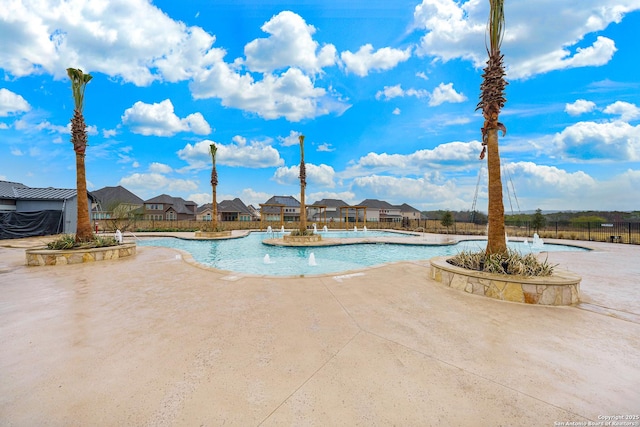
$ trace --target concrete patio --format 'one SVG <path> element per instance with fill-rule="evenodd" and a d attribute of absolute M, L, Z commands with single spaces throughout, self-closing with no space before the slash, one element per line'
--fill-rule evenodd
<path fill-rule="evenodd" d="M 433 426 L 561 425 L 556 423 L 602 421 L 604 416 L 640 414 L 640 246 L 584 242 L 594 252 L 549 252 L 549 261 L 582 276 L 580 305 L 568 307 L 549 307 L 503 302 L 454 290 L 429 279 L 429 261 L 403 262 L 344 274 L 302 278 L 257 277 L 213 270 L 185 262 L 181 253 L 165 248 L 139 247 L 136 256 L 119 260 L 52 267 L 25 267 L 25 248 L 38 244 L 38 239 L 0 242 L 0 425 L 29 426 L 91 425 L 278 426 L 378 425 Z"/>

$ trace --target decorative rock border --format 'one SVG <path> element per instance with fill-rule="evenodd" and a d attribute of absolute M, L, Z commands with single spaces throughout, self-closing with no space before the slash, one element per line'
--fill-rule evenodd
<path fill-rule="evenodd" d="M 231 231 L 196 231 L 195 233 L 195 237 L 198 238 L 210 239 L 211 238 L 227 238 L 231 236 Z"/>
<path fill-rule="evenodd" d="M 453 265 L 447 262 L 448 257 L 437 257 L 430 260 L 431 266 L 431 278 L 452 288 L 471 293 L 501 300 L 531 304 L 550 305 L 570 305 L 579 303 L 579 285 L 582 278 L 570 272 L 554 272 L 553 276 L 543 277 L 533 277 L 501 275 L 478 271 L 464 269 Z"/>
<path fill-rule="evenodd" d="M 117 246 L 111 246 L 98 248 L 82 249 L 57 250 L 41 249 L 30 249 L 26 250 L 26 266 L 46 266 L 74 264 L 117 259 L 134 255 L 136 254 L 136 243 L 124 243 Z"/>
<path fill-rule="evenodd" d="M 314 234 L 310 235 L 298 236 L 286 235 L 283 236 L 283 241 L 288 243 L 299 244 L 306 244 L 319 242 L 322 240 L 322 236 L 319 234 Z"/>

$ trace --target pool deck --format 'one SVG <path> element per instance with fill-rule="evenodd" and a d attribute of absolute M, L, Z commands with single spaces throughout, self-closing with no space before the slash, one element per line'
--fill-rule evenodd
<path fill-rule="evenodd" d="M 603 416 L 640 415 L 640 246 L 610 243 L 549 241 L 582 244 L 596 250 L 589 252 L 549 252 L 549 261 L 582 276 L 580 305 L 569 307 L 545 307 L 498 301 L 450 289 L 429 279 L 429 261 L 396 263 L 349 273 L 300 278 L 262 277 L 212 270 L 185 261 L 183 254 L 172 249 L 139 246 L 136 256 L 119 260 L 61 266 L 26 267 L 24 249 L 42 244 L 41 238 L 0 241 L 0 425 L 25 426 L 93 425 L 266 426 L 390 425 L 413 426 L 476 426 L 521 425 L 552 426 L 570 422 L 604 421 Z M 424 239 L 446 242 L 455 236 L 426 235 Z"/>

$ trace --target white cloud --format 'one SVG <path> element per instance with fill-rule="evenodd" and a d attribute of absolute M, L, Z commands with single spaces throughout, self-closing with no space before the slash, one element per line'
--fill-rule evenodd
<path fill-rule="evenodd" d="M 153 173 L 166 174 L 173 172 L 173 168 L 165 164 L 160 163 L 156 162 L 152 162 L 149 167 L 149 171 Z"/>
<path fill-rule="evenodd" d="M 603 3 L 599 0 L 584 0 L 580 2 L 553 2 L 548 0 L 510 3 L 506 9 L 506 27 L 502 51 L 507 59 L 507 77 L 513 79 L 527 78 L 538 74 L 561 69 L 603 65 L 609 62 L 616 50 L 614 41 L 600 35 L 591 43 L 585 41 L 586 36 L 605 29 L 609 24 L 620 22 L 625 14 L 640 8 L 636 1 L 623 0 L 615 3 Z M 457 58 L 469 60 L 478 68 L 485 67 L 486 51 L 479 40 L 484 40 L 489 7 L 488 2 L 472 1 L 461 3 L 451 0 L 424 0 L 414 10 L 414 28 L 426 31 L 416 51 L 420 56 L 432 56 L 445 62 Z M 539 28 L 545 28 L 544 33 L 539 32 Z"/>
<path fill-rule="evenodd" d="M 310 38 L 315 30 L 292 12 L 283 12 L 262 27 L 272 33 L 268 39 L 255 40 L 247 45 L 247 59 L 238 58 L 232 65 L 224 62 L 226 50 L 212 47 L 216 38 L 199 27 L 191 27 L 172 19 L 160 9 L 145 0 L 70 3 L 51 0 L 33 0 L 28 2 L 12 1 L 12 7 L 0 9 L 0 22 L 3 32 L 3 48 L 0 52 L 0 66 L 8 75 L 19 77 L 35 74 L 51 73 L 56 79 L 67 79 L 66 70 L 70 63 L 88 73 L 98 72 L 140 86 L 147 86 L 157 81 L 175 82 L 188 80 L 194 99 L 220 98 L 222 105 L 247 111 L 268 119 L 286 118 L 295 121 L 333 113 L 341 114 L 350 106 L 329 89 L 314 87 L 316 81 L 302 71 L 320 73 L 321 67 L 335 64 L 336 50 L 331 44 L 321 48 Z M 265 73 L 260 81 L 242 71 L 243 64 L 258 69 L 284 69 L 280 74 Z M 200 134 L 208 134 L 206 123 L 202 116 L 188 116 L 191 131 Z M 170 131 L 155 124 L 144 131 L 163 134 Z"/>
<path fill-rule="evenodd" d="M 159 8 L 144 0 L 116 0 L 108 2 L 60 2 L 53 0 L 35 0 L 30 2 L 14 1 L 11 7 L 0 10 L 0 20 L 4 21 L 5 33 L 0 59 L 0 67 L 16 77 L 47 72 L 59 79 L 66 77 L 66 69 L 70 63 L 88 72 L 100 72 L 140 86 L 148 85 L 157 80 L 173 81 L 186 80 L 198 68 L 221 56 L 220 51 L 211 48 L 215 38 L 198 27 L 188 27 L 182 22 L 173 20 Z"/>
<path fill-rule="evenodd" d="M 400 50 L 387 47 L 379 49 L 374 52 L 372 44 L 367 44 L 360 47 L 356 53 L 345 51 L 341 53 L 341 60 L 345 63 L 347 72 L 351 72 L 361 77 L 367 76 L 370 71 L 382 71 L 392 69 L 399 63 L 405 61 L 411 57 L 411 49 Z"/>
<path fill-rule="evenodd" d="M 404 154 L 370 153 L 360 158 L 346 169 L 340 176 L 349 177 L 385 172 L 395 173 L 399 175 L 416 174 L 425 169 L 440 169 L 446 166 L 451 170 L 468 168 L 475 164 L 481 149 L 481 144 L 478 140 L 470 142 L 452 142 L 439 145 L 432 149 L 423 149 L 410 154 Z"/>
<path fill-rule="evenodd" d="M 554 136 L 553 140 L 555 147 L 563 158 L 585 160 L 599 160 L 640 161 L 640 125 L 634 126 L 620 120 L 611 122 L 600 123 L 592 122 L 579 122 L 568 127 Z"/>
<path fill-rule="evenodd" d="M 192 193 L 187 196 L 187 200 L 193 201 L 194 202 L 199 206 L 201 206 L 205 204 L 211 204 L 212 200 L 212 194 L 208 193 Z M 223 199 L 218 198 L 217 203 L 219 203 Z"/>
<path fill-rule="evenodd" d="M 335 148 L 333 148 L 332 144 L 326 143 L 327 142 L 320 144 L 319 144 L 317 148 L 317 151 L 322 152 L 330 152 L 335 151 Z"/>
<path fill-rule="evenodd" d="M 138 101 L 130 108 L 125 111 L 122 117 L 122 123 L 130 127 L 132 132 L 148 136 L 150 135 L 161 136 L 172 136 L 179 132 L 192 132 L 201 135 L 205 135 L 210 133 L 211 129 L 209 125 L 200 113 L 189 114 L 185 119 L 180 119 L 174 112 L 174 107 L 171 100 L 167 99 L 158 103 L 148 104 Z"/>
<path fill-rule="evenodd" d="M 393 111 L 392 114 L 395 115 L 399 115 L 401 114 L 401 110 L 400 109 L 396 107 Z"/>
<path fill-rule="evenodd" d="M 31 107 L 29 104 L 22 96 L 4 88 L 0 88 L 0 117 L 4 117 L 30 111 Z"/>
<path fill-rule="evenodd" d="M 513 178 L 516 194 L 521 203 L 531 204 L 535 203 L 539 205 L 534 207 L 544 209 L 581 209 L 576 203 L 576 194 L 585 195 L 579 200 L 586 206 L 593 203 L 592 193 L 597 190 L 598 184 L 591 176 L 582 171 L 571 172 L 552 166 L 540 165 L 530 162 L 517 162 L 504 165 L 507 174 Z M 528 196 L 535 195 L 535 197 Z"/>
<path fill-rule="evenodd" d="M 385 200 L 392 204 L 409 203 L 445 207 L 449 209 L 461 210 L 470 209 L 468 198 L 469 194 L 465 194 L 456 184 L 453 180 L 448 180 L 442 183 L 434 183 L 431 177 L 427 176 L 416 178 L 373 175 L 355 178 L 352 185 L 356 193 L 360 194 L 364 193 L 376 198 Z"/>
<path fill-rule="evenodd" d="M 225 63 L 219 63 L 203 72 L 189 85 L 195 99 L 214 98 L 220 98 L 223 106 L 237 108 L 254 113 L 265 119 L 272 120 L 283 117 L 290 121 L 295 122 L 305 119 L 333 113 L 341 114 L 349 107 L 345 103 L 332 97 L 325 89 L 315 87 L 312 79 L 297 68 L 290 68 L 279 76 L 268 74 L 264 74 L 262 81 L 255 81 L 250 74 L 239 74 L 234 71 Z"/>
<path fill-rule="evenodd" d="M 569 104 L 568 102 L 565 106 L 565 112 L 572 116 L 575 116 L 593 111 L 595 110 L 596 106 L 594 102 L 582 99 L 578 99 L 573 103 Z"/>
<path fill-rule="evenodd" d="M 195 191 L 198 187 L 198 182 L 190 180 L 170 178 L 160 173 L 150 172 L 152 173 L 134 173 L 119 180 L 118 184 L 128 189 L 136 194 L 141 194 L 148 195 L 147 199 L 154 196 L 151 195 L 159 195 L 163 193 L 171 194 Z"/>
<path fill-rule="evenodd" d="M 290 11 L 283 11 L 273 17 L 260 28 L 265 32 L 271 35 L 267 38 L 256 39 L 247 44 L 244 49 L 246 58 L 244 62 L 247 67 L 253 71 L 270 73 L 276 70 L 296 67 L 309 73 L 320 73 L 323 67 L 334 65 L 336 61 L 336 48 L 330 44 L 324 46 L 318 50 L 319 44 L 312 37 L 316 30 L 312 25 L 307 25 L 303 18 Z"/>
<path fill-rule="evenodd" d="M 105 138 L 109 138 L 117 135 L 117 129 L 104 129 L 103 132 L 103 137 Z"/>
<path fill-rule="evenodd" d="M 312 192 L 308 194 L 308 199 L 312 201 L 319 201 L 323 199 L 335 199 L 342 200 L 348 204 L 354 204 L 360 201 L 355 199 L 356 195 L 351 191 L 334 192 L 326 191 L 320 191 L 318 192 Z"/>
<path fill-rule="evenodd" d="M 215 142 L 217 149 L 216 160 L 216 165 L 221 165 L 237 167 L 258 168 L 263 168 L 281 166 L 284 162 L 280 157 L 279 152 L 270 145 L 256 141 L 247 144 L 245 138 L 238 136 L 234 138 L 235 143 L 227 145 Z M 187 162 L 192 169 L 202 169 L 211 168 L 210 144 L 215 143 L 209 140 L 204 140 L 193 145 L 189 143 L 182 149 L 177 152 L 179 158 Z"/>
<path fill-rule="evenodd" d="M 247 205 L 253 205 L 254 207 L 259 209 L 259 204 L 264 203 L 275 194 L 268 194 L 270 193 L 256 191 L 250 188 L 243 189 L 238 197 Z"/>
<path fill-rule="evenodd" d="M 636 119 L 640 117 L 640 109 L 634 104 L 622 101 L 618 101 L 614 103 L 607 106 L 603 111 L 604 113 L 609 114 L 616 115 L 620 116 L 620 120 L 625 121 L 631 121 Z"/>
<path fill-rule="evenodd" d="M 398 97 L 412 96 L 418 98 L 429 98 L 429 106 L 437 106 L 445 102 L 456 103 L 463 102 L 467 100 L 466 96 L 455 91 L 452 83 L 445 84 L 441 82 L 433 91 L 432 93 L 426 90 L 409 88 L 411 89 L 403 90 L 400 84 L 393 86 L 385 86 L 383 90 L 376 93 L 376 99 L 380 99 L 389 100 Z"/>
<path fill-rule="evenodd" d="M 315 185 L 327 188 L 331 188 L 335 187 L 335 172 L 332 167 L 324 164 L 316 165 L 309 163 L 305 163 L 307 183 L 309 185 Z M 299 176 L 300 170 L 299 165 L 294 165 L 290 167 L 281 167 L 276 170 L 274 174 L 274 180 L 280 184 L 294 184 L 299 183 Z"/>
<path fill-rule="evenodd" d="M 460 103 L 465 101 L 468 99 L 463 94 L 456 92 L 454 88 L 452 83 L 445 84 L 441 82 L 434 90 L 431 95 L 429 102 L 429 106 L 436 106 L 446 102 L 453 103 Z"/>
<path fill-rule="evenodd" d="M 299 145 L 299 137 L 302 133 L 292 130 L 291 130 L 288 136 L 284 137 L 278 136 L 278 140 L 280 141 L 281 145 L 286 147 L 289 146 Z"/>

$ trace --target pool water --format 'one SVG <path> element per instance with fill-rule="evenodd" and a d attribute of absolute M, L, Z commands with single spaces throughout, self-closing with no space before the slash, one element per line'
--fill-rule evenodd
<path fill-rule="evenodd" d="M 143 239 L 138 242 L 138 246 L 158 246 L 179 249 L 190 253 L 196 262 L 217 269 L 250 274 L 274 276 L 294 276 L 338 273 L 398 261 L 426 260 L 439 256 L 454 255 L 464 250 L 474 250 L 483 249 L 486 245 L 486 241 L 466 241 L 453 245 L 411 245 L 395 243 L 372 243 L 332 246 L 310 247 L 287 247 L 264 245 L 262 241 L 273 236 L 264 232 L 252 232 L 247 237 L 224 240 L 190 240 L 174 238 L 155 238 Z M 542 251 L 587 251 L 588 249 L 570 246 L 551 244 L 544 244 Z M 522 253 L 532 252 L 531 245 L 520 242 L 509 242 L 508 246 Z"/>

